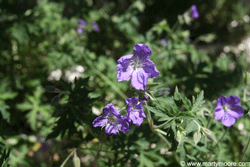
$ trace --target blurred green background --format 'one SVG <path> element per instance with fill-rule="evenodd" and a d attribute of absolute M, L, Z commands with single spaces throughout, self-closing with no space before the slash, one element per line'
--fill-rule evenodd
<path fill-rule="evenodd" d="M 90 107 L 95 114 L 100 113 L 105 105 L 112 102 L 116 106 L 122 107 L 125 103 L 123 99 L 132 96 L 134 92 L 128 82 L 122 82 L 118 83 L 116 75 L 116 62 L 121 56 L 133 53 L 133 45 L 137 43 L 143 43 L 148 45 L 152 51 L 152 60 L 160 72 L 160 76 L 154 80 L 162 84 L 155 91 L 162 90 L 169 86 L 172 93 L 176 85 L 188 98 L 204 89 L 206 99 L 211 103 L 222 95 L 236 94 L 240 96 L 244 88 L 244 80 L 242 73 L 249 70 L 250 59 L 249 55 L 250 45 L 249 33 L 250 27 L 250 0 L 219 0 L 215 1 L 207 0 L 160 0 L 156 1 L 150 0 L 45 0 L 0 0 L 0 118 L 0 134 L 3 154 L 5 148 L 11 149 L 11 155 L 10 163 L 14 166 L 60 166 L 69 153 L 70 146 L 65 146 L 69 139 L 54 139 L 46 140 L 47 135 L 51 132 L 58 118 L 52 117 L 54 107 L 50 104 L 55 94 L 46 92 L 44 87 L 51 85 L 63 90 L 60 79 L 69 82 L 74 82 L 74 78 L 89 77 L 88 88 L 92 91 L 90 96 L 99 98 Z M 81 162 L 87 166 L 96 166 L 93 157 L 86 158 L 88 154 L 84 152 L 81 157 Z M 87 24 L 82 34 L 77 33 L 79 19 L 85 20 Z M 197 6 L 199 18 L 191 18 L 190 9 L 193 4 Z M 100 29 L 99 33 L 93 29 L 92 21 L 96 22 Z M 93 137 L 84 140 L 85 144 L 96 142 Z M 166 39 L 167 45 L 165 46 L 161 43 L 161 39 Z M 77 141 L 80 148 L 81 141 Z"/>

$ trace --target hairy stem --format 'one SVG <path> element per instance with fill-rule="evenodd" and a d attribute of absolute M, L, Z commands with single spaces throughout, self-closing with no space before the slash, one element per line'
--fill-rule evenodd
<path fill-rule="evenodd" d="M 230 128 L 229 126 L 225 131 L 222 136 L 218 141 L 214 147 L 216 147 L 219 143 L 219 142 L 223 140 L 223 139 L 229 130 Z"/>
<path fill-rule="evenodd" d="M 248 142 L 243 153 L 243 154 L 242 158 L 240 162 L 242 162 L 245 156 L 245 155 L 250 143 L 250 138 L 249 136 Z"/>
<path fill-rule="evenodd" d="M 64 167 L 67 162 L 72 155 L 76 152 L 76 151 L 75 147 L 74 150 L 69 154 L 60 167 Z"/>

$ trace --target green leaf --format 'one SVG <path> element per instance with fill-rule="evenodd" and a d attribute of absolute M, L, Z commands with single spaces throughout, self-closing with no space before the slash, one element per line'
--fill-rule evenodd
<path fill-rule="evenodd" d="M 160 83 L 148 83 L 147 86 L 147 88 L 150 88 L 158 86 Z"/>
<path fill-rule="evenodd" d="M 196 133 L 195 131 L 193 138 L 195 144 L 196 146 L 198 142 L 199 142 L 201 138 L 201 134 L 198 130 Z"/>
<path fill-rule="evenodd" d="M 37 128 L 37 124 L 38 112 L 39 112 L 44 115 L 42 116 L 47 116 L 47 118 L 49 114 L 48 113 L 50 109 L 49 105 L 45 105 L 41 103 L 42 94 L 44 93 L 44 89 L 40 86 L 38 86 L 34 92 L 33 96 L 30 95 L 26 96 L 25 100 L 23 103 L 19 104 L 17 104 L 17 108 L 23 111 L 28 111 L 28 113 L 26 115 L 27 121 L 30 125 L 33 130 L 36 130 Z"/>
<path fill-rule="evenodd" d="M 191 112 L 195 112 L 199 111 L 202 107 L 202 104 L 206 102 L 203 100 L 204 96 L 204 91 L 201 91 L 199 95 L 198 94 L 196 101 L 194 96 L 193 95 L 192 100 L 193 105 L 191 111 Z"/>
<path fill-rule="evenodd" d="M 178 90 L 178 87 L 176 86 L 174 94 L 174 100 L 179 101 L 180 99 L 180 94 Z"/>
<path fill-rule="evenodd" d="M 58 104 L 60 100 L 60 96 L 58 95 L 56 96 L 52 99 L 52 106 L 54 106 Z"/>
<path fill-rule="evenodd" d="M 203 133 L 209 140 L 213 142 L 217 142 L 216 138 L 213 132 L 212 132 L 208 129 L 203 127 L 201 128 L 203 132 Z"/>
<path fill-rule="evenodd" d="M 5 109 L 9 109 L 9 106 L 8 106 L 4 104 L 0 104 L 0 111 L 2 115 L 3 119 L 5 119 L 9 124 L 10 122 L 10 113 Z"/>

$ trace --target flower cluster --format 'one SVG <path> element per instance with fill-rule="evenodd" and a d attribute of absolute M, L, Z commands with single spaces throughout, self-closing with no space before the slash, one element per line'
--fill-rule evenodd
<path fill-rule="evenodd" d="M 159 73 L 156 67 L 153 62 L 148 59 L 151 55 L 151 51 L 147 45 L 143 44 L 135 44 L 134 47 L 134 55 L 127 55 L 123 56 L 118 60 L 117 71 L 117 77 L 119 82 L 125 80 L 127 81 L 131 79 L 131 83 L 134 88 L 138 90 L 145 90 L 149 78 L 153 78 L 158 77 Z M 94 127 L 105 127 L 105 131 L 107 135 L 116 135 L 120 131 L 126 133 L 129 129 L 129 124 L 131 123 L 135 124 L 140 125 L 142 124 L 143 120 L 146 116 L 143 110 L 142 104 L 147 100 L 150 99 L 144 95 L 142 100 L 139 103 L 139 99 L 135 97 L 125 99 L 127 104 L 126 108 L 127 112 L 126 116 L 122 116 L 111 103 L 105 106 L 103 110 L 103 115 L 96 118 L 93 122 Z"/>
<path fill-rule="evenodd" d="M 106 126 L 105 129 L 106 134 L 109 135 L 113 135 L 117 134 L 118 131 L 125 133 L 129 130 L 129 124 L 127 118 L 123 117 L 116 109 L 113 105 L 114 104 L 110 103 L 105 106 L 103 110 L 103 115 L 100 116 L 96 118 L 93 122 L 93 126 L 96 127 L 102 127 Z"/>
<path fill-rule="evenodd" d="M 100 29 L 96 22 L 94 21 L 92 21 L 92 24 L 94 31 L 99 32 L 100 30 Z"/>
<path fill-rule="evenodd" d="M 83 33 L 84 30 L 87 25 L 86 21 L 82 19 L 79 19 L 78 24 L 77 33 L 79 34 Z M 99 32 L 100 30 L 99 26 L 97 24 L 93 19 L 92 21 L 92 26 L 94 31 Z"/>
<path fill-rule="evenodd" d="M 81 18 L 78 22 L 78 26 L 77 33 L 80 34 L 83 32 L 85 27 L 86 27 L 87 23 L 82 19 Z"/>
<path fill-rule="evenodd" d="M 134 98 L 128 98 L 126 99 L 127 107 L 127 114 L 126 116 L 122 116 L 113 105 L 112 103 L 106 105 L 103 110 L 103 115 L 100 116 L 96 118 L 93 122 L 93 126 L 96 127 L 104 127 L 105 125 L 105 131 L 106 135 L 115 135 L 120 131 L 124 133 L 128 132 L 129 130 L 129 123 L 131 123 L 139 125 L 143 122 L 143 118 L 147 117 L 146 116 L 143 110 L 142 106 L 143 100 L 138 104 L 138 98 L 132 97 Z"/>
<path fill-rule="evenodd" d="M 196 5 L 192 5 L 191 8 L 191 14 L 193 18 L 199 18 L 199 14 L 197 8 L 197 6 Z"/>

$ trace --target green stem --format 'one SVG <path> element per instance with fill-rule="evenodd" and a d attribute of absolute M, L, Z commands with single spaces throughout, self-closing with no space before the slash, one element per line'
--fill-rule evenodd
<path fill-rule="evenodd" d="M 249 136 L 248 142 L 244 151 L 243 154 L 242 158 L 240 162 L 242 162 L 245 156 L 245 155 L 250 143 L 250 138 Z"/>
<path fill-rule="evenodd" d="M 174 119 L 171 119 L 167 121 L 160 125 L 156 126 L 154 126 L 155 129 L 159 129 L 163 127 L 167 124 L 173 120 Z"/>
<path fill-rule="evenodd" d="M 230 128 L 229 126 L 225 131 L 221 138 L 220 138 L 214 147 L 216 147 L 221 140 L 222 142 L 222 140 L 225 136 L 229 130 Z"/>
<path fill-rule="evenodd" d="M 98 75 L 106 82 L 121 96 L 124 100 L 128 97 L 112 82 L 106 75 L 105 75 L 101 72 L 99 70 L 95 69 L 94 71 L 95 71 L 97 75 Z"/>
<path fill-rule="evenodd" d="M 243 100 L 242 100 L 244 103 L 247 102 L 246 95 L 247 91 L 246 86 L 245 86 L 243 94 Z"/>
<path fill-rule="evenodd" d="M 84 57 L 86 62 L 88 65 L 92 70 L 94 72 L 100 77 L 114 89 L 124 100 L 128 97 L 112 82 L 106 75 L 105 75 L 95 67 L 91 66 L 94 65 L 88 60 L 89 59 Z"/>
<path fill-rule="evenodd" d="M 148 118 L 148 122 L 150 125 L 151 128 L 152 118 L 150 112 L 147 108 L 146 110 L 148 114 L 146 115 L 148 115 L 147 120 Z M 147 101 L 145 101 L 145 103 L 148 107 Z"/>
<path fill-rule="evenodd" d="M 154 132 L 157 136 L 161 138 L 166 144 L 169 149 L 171 146 L 171 145 L 168 141 L 162 134 L 155 132 Z"/>
<path fill-rule="evenodd" d="M 67 157 L 64 161 L 60 167 L 64 167 L 67 162 L 72 155 L 76 152 L 76 149 L 74 149 Z"/>
<path fill-rule="evenodd" d="M 115 153 L 115 151 L 111 151 L 98 149 L 97 151 L 97 149 L 87 148 L 81 148 L 80 147 L 81 151 L 86 150 L 94 151 L 97 152 L 98 151 L 110 153 Z"/>
<path fill-rule="evenodd" d="M 165 132 L 160 130 L 161 129 L 154 129 L 155 126 L 153 125 L 153 121 L 151 117 L 150 111 L 147 109 L 148 115 L 150 115 L 146 118 L 148 118 L 148 121 L 151 131 L 163 140 L 166 144 L 169 149 L 171 146 L 171 145 L 168 141 L 162 134 L 166 134 Z M 173 154 L 174 158 L 179 165 L 180 163 L 180 161 L 176 152 L 173 151 Z M 146 104 L 147 106 L 147 102 L 145 102 Z M 153 127 L 153 128 L 151 127 L 152 125 Z"/>

